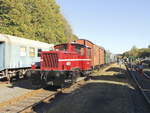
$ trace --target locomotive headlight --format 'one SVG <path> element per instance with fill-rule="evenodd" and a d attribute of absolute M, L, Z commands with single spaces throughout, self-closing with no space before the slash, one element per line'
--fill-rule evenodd
<path fill-rule="evenodd" d="M 40 62 L 43 62 L 43 59 L 40 59 Z"/>
<path fill-rule="evenodd" d="M 66 65 L 69 66 L 71 65 L 71 62 L 66 62 Z"/>

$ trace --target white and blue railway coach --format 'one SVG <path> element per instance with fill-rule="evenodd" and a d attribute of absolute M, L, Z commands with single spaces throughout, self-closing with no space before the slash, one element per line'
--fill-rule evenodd
<path fill-rule="evenodd" d="M 18 77 L 22 77 L 29 68 L 31 68 L 31 66 L 33 63 L 37 63 L 40 62 L 40 52 L 43 51 L 48 51 L 53 50 L 54 45 L 42 42 L 31 40 L 23 38 L 13 36 L 2 34 L 0 34 L 0 78 L 6 77 L 7 78 L 10 80 L 12 78 L 17 76 Z"/>

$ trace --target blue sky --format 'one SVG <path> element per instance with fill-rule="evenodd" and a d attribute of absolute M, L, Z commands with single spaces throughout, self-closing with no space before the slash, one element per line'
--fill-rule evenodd
<path fill-rule="evenodd" d="M 121 53 L 128 50 L 134 45 L 135 45 L 139 48 L 143 48 L 148 46 L 149 44 L 150 46 L 150 0 L 56 0 L 59 5 L 62 13 L 68 21 L 72 28 L 74 33 L 75 34 L 80 38 L 84 38 L 89 40 L 93 42 L 98 45 L 102 46 L 114 53 Z"/>

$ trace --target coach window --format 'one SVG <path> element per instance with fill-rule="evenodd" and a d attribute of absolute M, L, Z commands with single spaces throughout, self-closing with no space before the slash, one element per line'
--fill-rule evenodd
<path fill-rule="evenodd" d="M 34 57 L 35 55 L 35 48 L 31 47 L 30 46 L 29 52 L 29 56 Z"/>
<path fill-rule="evenodd" d="M 20 56 L 26 56 L 27 55 L 26 52 L 26 47 L 20 47 Z"/>
<path fill-rule="evenodd" d="M 54 49 L 55 48 L 51 47 L 50 46 L 49 51 L 53 51 Z"/>
<path fill-rule="evenodd" d="M 42 49 L 38 49 L 38 55 L 36 56 L 40 57 L 41 55 Z"/>

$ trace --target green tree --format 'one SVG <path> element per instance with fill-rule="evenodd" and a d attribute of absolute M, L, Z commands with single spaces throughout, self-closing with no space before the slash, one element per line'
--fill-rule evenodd
<path fill-rule="evenodd" d="M 129 52 L 129 56 L 138 57 L 138 48 L 135 46 L 133 46 Z"/>
<path fill-rule="evenodd" d="M 56 4 L 55 0 L 0 0 L 0 33 L 8 34 L 18 36 L 36 40 L 42 41 L 50 43 L 56 43 L 54 44 L 60 43 L 69 42 L 73 34 L 70 26 L 66 20 L 60 12 L 59 6 Z"/>
<path fill-rule="evenodd" d="M 123 53 L 124 58 L 125 57 L 129 57 L 140 58 L 150 57 L 150 48 L 145 48 L 139 49 L 135 47 L 137 46 L 133 46 L 131 50 Z"/>
<path fill-rule="evenodd" d="M 138 51 L 140 51 L 139 54 L 140 59 L 141 58 L 150 57 L 150 49 L 148 48 L 143 48 Z"/>

